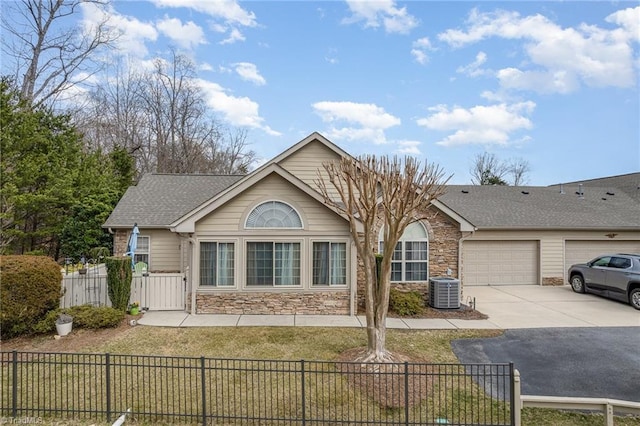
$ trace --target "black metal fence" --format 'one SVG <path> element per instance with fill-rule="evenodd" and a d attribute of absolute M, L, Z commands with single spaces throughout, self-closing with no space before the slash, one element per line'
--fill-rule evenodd
<path fill-rule="evenodd" d="M 512 425 L 514 412 L 513 399 L 514 368 L 512 364 L 435 364 L 403 363 L 389 364 L 313 361 L 250 360 L 101 354 L 14 352 L 0 352 L 1 416 L 19 418 L 89 419 L 93 421 L 111 421 L 130 408 L 132 418 L 139 421 L 188 424 L 261 425 Z"/>

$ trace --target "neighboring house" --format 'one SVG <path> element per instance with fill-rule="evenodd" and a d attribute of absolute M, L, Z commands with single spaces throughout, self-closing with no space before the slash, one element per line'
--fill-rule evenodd
<path fill-rule="evenodd" d="M 114 233 L 114 255 L 124 255 L 132 226 L 137 223 L 140 230 L 135 258 L 148 264 L 149 272 L 182 272 L 186 278 L 186 309 L 193 313 L 314 314 L 355 314 L 363 296 L 361 274 L 346 219 L 323 202 L 314 182 L 324 163 L 350 155 L 318 133 L 314 133 L 246 176 L 178 175 L 148 174 L 126 192 L 104 226 Z M 429 277 L 448 275 L 460 278 L 463 285 L 538 284 L 563 284 L 568 264 L 589 259 L 602 252 L 615 251 L 640 252 L 640 203 L 639 194 L 640 173 L 583 182 L 581 195 L 576 194 L 578 183 L 549 187 L 449 186 L 446 194 L 425 208 L 423 217 L 407 229 L 398 247 L 392 273 L 393 285 L 427 291 Z"/>

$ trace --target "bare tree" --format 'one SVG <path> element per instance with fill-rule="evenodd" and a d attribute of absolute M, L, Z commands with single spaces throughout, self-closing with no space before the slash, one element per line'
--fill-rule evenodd
<path fill-rule="evenodd" d="M 96 86 L 90 94 L 89 106 L 79 113 L 76 120 L 91 148 L 110 150 L 117 146 L 123 146 L 135 158 L 137 173 L 142 174 L 149 172 L 174 173 L 218 173 L 223 174 L 246 173 L 255 158 L 255 153 L 248 149 L 247 130 L 227 128 L 218 122 L 206 103 L 202 92 L 195 80 L 195 67 L 190 59 L 173 51 L 168 59 L 156 58 L 152 72 L 141 73 L 132 71 L 130 66 L 120 64 L 115 68 L 111 78 Z"/>
<path fill-rule="evenodd" d="M 344 157 L 338 162 L 328 162 L 323 165 L 324 173 L 320 170 L 316 183 L 326 203 L 345 216 L 349 220 L 350 232 L 364 271 L 368 350 L 362 361 L 393 361 L 395 356 L 386 350 L 386 319 L 388 310 L 392 259 L 394 250 L 406 227 L 423 216 L 430 203 L 444 193 L 444 185 L 448 179 L 443 179 L 444 173 L 437 165 L 427 164 L 423 167 L 413 157 L 407 157 L 402 161 L 395 157 L 391 160 L 385 157 L 366 156 L 359 159 Z M 384 236 L 380 275 L 377 276 L 376 254 L 378 250 L 377 231 L 381 223 L 384 228 Z"/>
<path fill-rule="evenodd" d="M 72 79 L 86 79 L 98 69 L 94 56 L 100 48 L 108 46 L 115 40 L 118 34 L 107 26 L 108 14 L 103 14 L 104 18 L 90 28 L 64 27 L 70 17 L 79 13 L 81 3 L 91 3 L 103 8 L 108 2 L 104 0 L 22 0 L 18 2 L 3 2 L 2 27 L 9 35 L 3 37 L 2 45 L 4 53 L 13 59 L 17 81 L 21 81 L 20 91 L 22 98 L 35 105 L 46 104 L 80 81 Z"/>
<path fill-rule="evenodd" d="M 475 156 L 470 172 L 473 185 L 507 185 L 505 178 L 509 170 L 507 165 L 501 162 L 494 154 L 485 153 Z"/>
<path fill-rule="evenodd" d="M 515 158 L 510 161 L 508 167 L 508 171 L 512 178 L 512 184 L 515 186 L 520 186 L 524 185 L 528 183 L 528 176 L 527 176 L 531 169 L 528 161 L 522 158 Z"/>

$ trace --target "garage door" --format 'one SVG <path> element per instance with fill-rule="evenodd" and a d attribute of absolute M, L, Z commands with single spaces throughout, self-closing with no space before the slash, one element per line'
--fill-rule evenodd
<path fill-rule="evenodd" d="M 534 241 L 464 241 L 463 246 L 463 285 L 533 285 L 538 284 L 538 243 Z"/>
<path fill-rule="evenodd" d="M 640 253 L 640 241 L 590 241 L 568 240 L 565 243 L 565 273 L 571 265 L 578 263 L 584 263 L 602 254 L 623 253 Z"/>

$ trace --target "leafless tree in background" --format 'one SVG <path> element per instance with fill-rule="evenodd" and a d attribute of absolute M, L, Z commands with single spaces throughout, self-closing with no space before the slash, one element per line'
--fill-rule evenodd
<path fill-rule="evenodd" d="M 107 0 L 23 0 L 14 2 L 2 1 L 2 29 L 11 35 L 2 37 L 2 52 L 14 61 L 16 82 L 20 82 L 21 97 L 35 105 L 50 104 L 63 93 L 90 76 L 100 68 L 94 57 L 99 49 L 110 46 L 119 34 L 108 27 L 108 15 L 104 13 L 104 19 L 89 28 L 79 28 L 75 26 L 66 26 L 72 16 L 78 14 L 82 3 L 91 3 L 100 7 L 107 6 Z"/>
<path fill-rule="evenodd" d="M 195 81 L 196 74 L 193 62 L 184 56 L 172 51 L 168 60 L 156 58 L 152 71 L 142 73 L 131 71 L 131 66 L 117 66 L 111 77 L 91 91 L 89 105 L 79 116 L 77 121 L 92 149 L 100 148 L 109 150 L 116 146 L 123 146 L 135 158 L 138 175 L 150 172 L 171 173 L 206 173 L 225 174 L 246 173 L 255 159 L 255 153 L 247 147 L 247 130 L 227 128 L 217 121 L 206 103 L 203 93 Z"/>
<path fill-rule="evenodd" d="M 521 158 L 513 159 L 507 162 L 500 160 L 493 154 L 485 152 L 485 153 L 476 155 L 470 168 L 471 180 L 474 185 L 508 185 L 521 186 L 527 182 L 527 175 L 530 171 L 530 167 L 529 162 Z M 510 181 L 507 179 L 511 177 Z"/>

